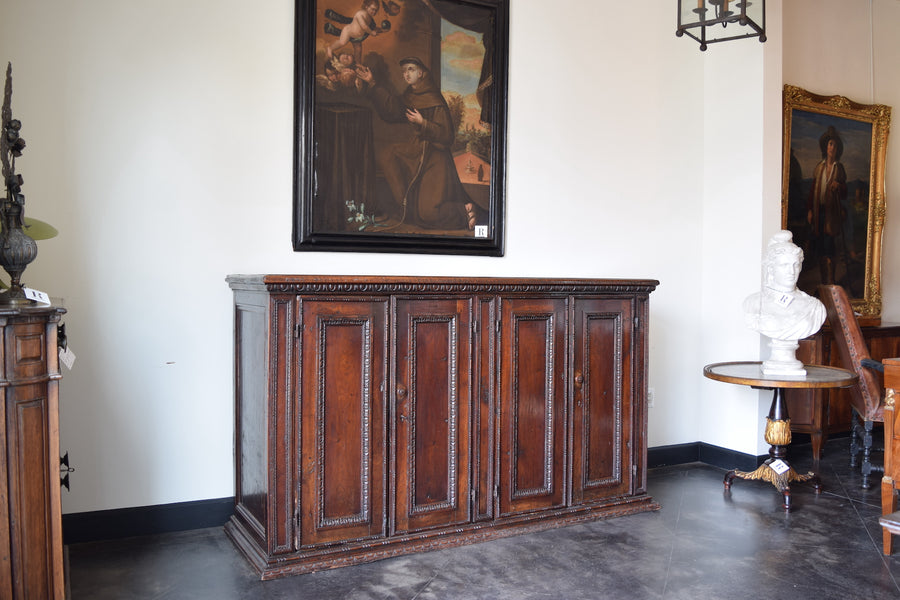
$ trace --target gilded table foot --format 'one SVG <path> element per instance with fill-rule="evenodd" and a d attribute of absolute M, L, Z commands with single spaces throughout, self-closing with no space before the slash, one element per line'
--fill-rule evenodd
<path fill-rule="evenodd" d="M 805 482 L 812 481 L 817 494 L 821 491 L 821 484 L 817 475 L 813 471 L 806 474 L 799 474 L 783 460 L 770 458 L 754 471 L 750 472 L 735 470 L 729 471 L 725 476 L 724 483 L 725 489 L 730 489 L 732 482 L 735 477 L 747 480 L 760 480 L 770 482 L 783 496 L 783 509 L 790 510 L 791 505 L 791 494 L 789 484 L 793 481 Z"/>

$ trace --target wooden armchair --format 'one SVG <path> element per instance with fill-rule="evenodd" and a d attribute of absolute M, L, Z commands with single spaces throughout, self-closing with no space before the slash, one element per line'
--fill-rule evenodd
<path fill-rule="evenodd" d="M 856 466 L 861 448 L 863 456 L 861 467 L 862 487 L 866 489 L 871 487 L 870 477 L 872 473 L 879 473 L 883 471 L 883 467 L 872 464 L 871 458 L 874 423 L 884 421 L 884 389 L 881 373 L 869 367 L 879 364 L 871 358 L 860 328 L 845 290 L 838 285 L 822 285 L 818 287 L 820 299 L 825 306 L 828 320 L 833 331 L 836 345 L 843 367 L 856 373 L 860 381 L 850 389 L 851 404 L 853 411 L 853 423 L 851 432 L 850 459 L 851 466 Z"/>
<path fill-rule="evenodd" d="M 897 512 L 898 494 L 900 487 L 900 407 L 896 406 L 896 401 L 900 394 L 900 358 L 884 359 L 885 371 L 886 403 L 884 412 L 885 426 L 885 472 L 882 482 L 882 516 L 879 521 L 883 528 L 883 550 L 885 555 L 890 555 L 892 551 L 892 535 L 900 535 L 900 512 Z"/>

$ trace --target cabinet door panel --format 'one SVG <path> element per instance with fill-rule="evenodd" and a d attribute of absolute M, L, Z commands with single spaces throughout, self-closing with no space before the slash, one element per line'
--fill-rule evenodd
<path fill-rule="evenodd" d="M 575 303 L 574 320 L 573 388 L 574 396 L 573 429 L 573 504 L 628 493 L 631 482 L 631 429 L 632 363 L 632 308 L 628 299 L 577 299 Z"/>
<path fill-rule="evenodd" d="M 383 391 L 386 348 L 386 303 L 379 301 L 307 301 L 302 301 L 301 437 L 300 505 L 301 509 L 301 545 L 305 546 L 355 538 L 378 536 L 385 534 L 385 407 Z"/>
<path fill-rule="evenodd" d="M 472 349 L 472 299 L 398 299 L 396 305 L 396 327 L 394 403 L 396 500 L 395 527 L 398 532 L 470 521 L 469 494 L 471 483 L 469 458 L 470 452 L 470 432 Z"/>
<path fill-rule="evenodd" d="M 12 513 L 16 515 L 10 525 L 11 544 L 16 551 L 13 565 L 15 597 L 50 598 L 54 583 L 52 561 L 55 550 L 52 535 L 54 514 L 51 509 L 54 503 L 58 505 L 59 482 L 52 466 L 55 462 L 51 447 L 52 440 L 48 425 L 52 418 L 44 384 L 10 388 L 6 411 L 8 420 L 6 430 L 9 436 L 7 443 L 9 462 L 9 501 Z"/>
<path fill-rule="evenodd" d="M 565 501 L 564 475 L 565 463 L 565 400 L 566 316 L 567 304 L 565 299 L 517 299 L 503 299 L 501 321 L 501 378 L 500 403 L 501 421 L 500 444 L 500 513 L 505 514 L 528 511 L 563 505 Z"/>

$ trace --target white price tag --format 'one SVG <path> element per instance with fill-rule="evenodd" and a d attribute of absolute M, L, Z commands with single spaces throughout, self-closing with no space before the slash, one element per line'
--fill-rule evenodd
<path fill-rule="evenodd" d="M 70 370 L 71 370 L 76 358 L 74 353 L 68 345 L 64 348 L 60 347 L 59 350 L 59 358 L 62 363 Z"/>
<path fill-rule="evenodd" d="M 791 294 L 787 293 L 783 293 L 776 299 L 776 303 L 783 307 L 786 307 L 791 304 L 794 298 Z"/>
<path fill-rule="evenodd" d="M 40 303 L 50 305 L 51 303 L 49 295 L 44 292 L 25 287 L 23 289 L 26 298 Z"/>
<path fill-rule="evenodd" d="M 769 466 L 776 474 L 780 475 L 786 472 L 790 469 L 789 465 L 780 459 L 776 459 L 770 463 Z"/>

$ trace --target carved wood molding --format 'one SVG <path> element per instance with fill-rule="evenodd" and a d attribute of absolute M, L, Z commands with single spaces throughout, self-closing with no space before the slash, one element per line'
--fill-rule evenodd
<path fill-rule="evenodd" d="M 650 294 L 659 284 L 658 280 L 642 279 L 627 280 L 619 279 L 557 279 L 479 278 L 407 277 L 358 277 L 282 275 L 230 275 L 226 279 L 233 289 L 264 289 L 271 293 L 300 294 L 525 294 L 556 294 L 639 293 Z"/>

